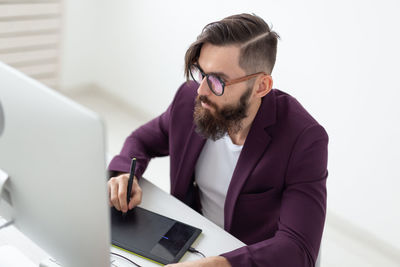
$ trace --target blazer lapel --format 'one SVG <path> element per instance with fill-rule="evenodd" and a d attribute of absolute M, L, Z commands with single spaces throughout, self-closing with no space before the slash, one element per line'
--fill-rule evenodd
<path fill-rule="evenodd" d="M 195 125 L 193 125 L 189 135 L 185 143 L 182 156 L 177 171 L 176 177 L 176 181 L 172 189 L 171 194 L 173 194 L 179 198 L 184 199 L 189 185 L 194 172 L 196 162 L 205 144 L 206 139 L 202 137 L 195 132 Z"/>
<path fill-rule="evenodd" d="M 267 127 L 275 123 L 276 118 L 275 95 L 273 90 L 267 95 L 262 99 L 262 103 L 252 125 L 243 147 L 236 166 L 227 192 L 224 211 L 224 227 L 226 231 L 230 230 L 235 205 L 242 188 L 245 182 L 260 159 L 264 154 L 271 140 L 270 136 L 266 130 Z"/>

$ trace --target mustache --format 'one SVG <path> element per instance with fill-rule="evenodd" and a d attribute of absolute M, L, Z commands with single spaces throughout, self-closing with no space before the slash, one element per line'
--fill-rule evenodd
<path fill-rule="evenodd" d="M 209 100 L 206 96 L 202 95 L 198 95 L 197 100 L 199 101 L 197 101 L 200 105 L 200 102 L 202 102 L 209 105 L 210 106 L 216 109 L 217 111 L 218 109 L 217 105 Z"/>

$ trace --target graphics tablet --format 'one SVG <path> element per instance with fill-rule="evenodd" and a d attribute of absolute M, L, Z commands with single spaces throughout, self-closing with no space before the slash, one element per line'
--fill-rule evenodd
<path fill-rule="evenodd" d="M 111 208 L 111 232 L 112 244 L 116 247 L 120 248 L 162 264 L 168 264 L 178 262 L 191 245 L 201 233 L 201 229 L 188 225 L 167 217 L 158 214 L 139 207 L 130 210 L 124 218 L 121 212 L 116 210 L 115 208 Z"/>

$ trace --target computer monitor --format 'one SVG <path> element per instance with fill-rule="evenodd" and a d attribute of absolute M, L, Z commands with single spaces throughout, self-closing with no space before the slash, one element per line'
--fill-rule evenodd
<path fill-rule="evenodd" d="M 110 224 L 106 177 L 104 131 L 101 119 L 93 112 L 81 106 L 51 89 L 0 62 L 0 169 L 9 176 L 4 190 L 0 215 L 6 218 L 12 218 L 16 227 L 64 266 L 97 266 L 110 266 Z"/>

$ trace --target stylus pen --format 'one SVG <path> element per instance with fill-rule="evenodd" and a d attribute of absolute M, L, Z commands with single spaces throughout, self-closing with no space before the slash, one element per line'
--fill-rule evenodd
<path fill-rule="evenodd" d="M 131 192 L 134 178 L 136 165 L 136 158 L 132 158 L 130 172 L 128 183 L 127 192 L 127 205 L 129 206 Z M 126 216 L 126 213 L 123 213 L 124 216 Z"/>

